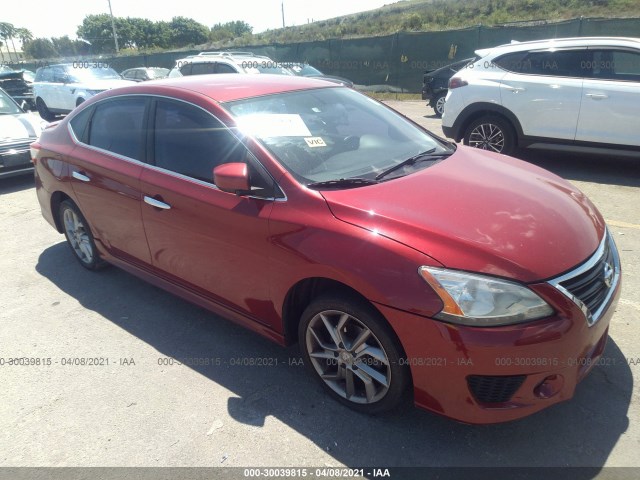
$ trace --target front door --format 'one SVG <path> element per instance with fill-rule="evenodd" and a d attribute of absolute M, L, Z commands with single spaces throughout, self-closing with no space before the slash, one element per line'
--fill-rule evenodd
<path fill-rule="evenodd" d="M 224 125 L 209 113 L 189 103 L 167 100 L 157 100 L 153 122 L 153 165 L 144 168 L 141 178 L 141 188 L 144 196 L 142 214 L 153 264 L 160 274 L 181 285 L 237 311 L 255 318 L 270 305 L 269 221 L 273 200 L 268 194 L 261 198 L 240 196 L 217 189 L 213 183 L 213 168 L 220 164 L 234 162 L 248 162 L 252 173 L 252 184 L 261 184 L 259 168 L 253 156 Z"/>

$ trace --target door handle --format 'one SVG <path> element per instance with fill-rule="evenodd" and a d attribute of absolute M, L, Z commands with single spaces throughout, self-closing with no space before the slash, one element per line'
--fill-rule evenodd
<path fill-rule="evenodd" d="M 604 94 L 601 94 L 587 93 L 586 96 L 594 100 L 600 100 L 609 98 L 608 95 Z"/>
<path fill-rule="evenodd" d="M 83 182 L 90 182 L 90 178 L 83 173 L 81 172 L 73 171 L 72 173 L 72 177 Z"/>
<path fill-rule="evenodd" d="M 505 88 L 515 94 L 525 91 L 527 89 L 520 87 L 513 87 L 506 85 L 504 85 Z"/>
<path fill-rule="evenodd" d="M 164 202 L 157 200 L 154 198 L 148 196 L 144 196 L 144 202 L 152 206 L 152 207 L 164 210 L 168 210 L 172 206 Z"/>

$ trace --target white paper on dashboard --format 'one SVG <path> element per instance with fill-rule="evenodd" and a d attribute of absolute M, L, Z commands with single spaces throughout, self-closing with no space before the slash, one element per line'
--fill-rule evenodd
<path fill-rule="evenodd" d="M 237 123 L 239 127 L 244 133 L 262 138 L 291 136 L 300 137 L 310 137 L 311 133 L 301 117 L 296 114 L 253 114 L 238 118 Z"/>

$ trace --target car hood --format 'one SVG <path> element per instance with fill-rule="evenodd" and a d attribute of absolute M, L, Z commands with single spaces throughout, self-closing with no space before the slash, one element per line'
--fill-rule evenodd
<path fill-rule="evenodd" d="M 597 248 L 605 230 L 603 218 L 585 195 L 563 179 L 543 169 L 509 157 L 460 146 L 456 153 L 440 163 L 404 177 L 369 186 L 345 190 L 321 191 L 336 218 L 398 241 L 427 255 L 448 268 L 480 272 L 515 279 L 522 282 L 532 282 L 557 276 L 587 259 Z"/>
<path fill-rule="evenodd" d="M 3 144 L 17 140 L 34 140 L 39 136 L 42 129 L 41 125 L 43 122 L 36 114 L 16 114 L 14 115 L 0 115 L 0 143 Z"/>

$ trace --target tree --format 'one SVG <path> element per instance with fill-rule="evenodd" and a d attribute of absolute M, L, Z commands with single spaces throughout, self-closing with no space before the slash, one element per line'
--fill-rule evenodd
<path fill-rule="evenodd" d="M 236 39 L 245 36 L 249 36 L 252 34 L 253 28 L 247 23 L 243 21 L 233 21 L 222 24 L 222 23 L 215 24 L 211 29 L 210 36 L 211 41 L 222 41 Z"/>
<path fill-rule="evenodd" d="M 55 50 L 59 56 L 74 56 L 82 53 L 86 44 L 78 40 L 72 40 L 67 36 L 62 36 L 64 37 L 52 38 L 51 41 Z"/>
<path fill-rule="evenodd" d="M 11 55 L 11 51 L 8 45 L 8 40 L 11 40 L 16 58 L 17 63 L 18 58 L 14 43 L 13 42 L 13 35 L 15 35 L 16 30 L 14 26 L 7 22 L 0 22 L 0 37 L 5 41 L 3 42 L 7 47 L 7 52 L 9 56 L 9 61 L 12 62 L 13 60 Z"/>
<path fill-rule="evenodd" d="M 25 53 L 28 57 L 36 59 L 43 59 L 50 58 L 58 56 L 58 52 L 56 50 L 52 41 L 48 39 L 44 38 L 36 38 L 26 43 L 23 47 Z"/>
<path fill-rule="evenodd" d="M 77 36 L 90 42 L 94 53 L 108 53 L 115 52 L 115 45 L 111 23 L 111 17 L 107 14 L 100 14 L 96 15 L 88 15 L 83 19 L 83 23 L 77 29 Z M 115 26 L 118 30 L 118 25 Z"/>
<path fill-rule="evenodd" d="M 16 30 L 16 34 L 17 38 L 21 41 L 23 52 L 25 44 L 34 39 L 32 32 L 28 29 L 24 28 L 17 28 Z"/>
<path fill-rule="evenodd" d="M 174 17 L 169 24 L 171 32 L 171 45 L 177 47 L 183 47 L 189 45 L 195 45 L 207 42 L 209 35 L 209 30 L 207 27 L 192 19 L 184 17 Z"/>

